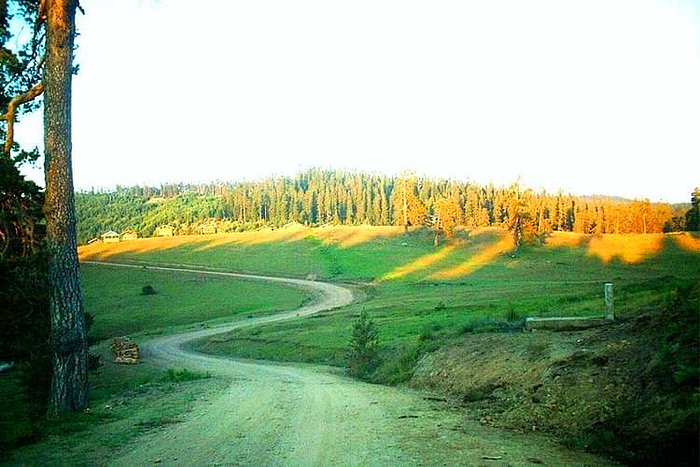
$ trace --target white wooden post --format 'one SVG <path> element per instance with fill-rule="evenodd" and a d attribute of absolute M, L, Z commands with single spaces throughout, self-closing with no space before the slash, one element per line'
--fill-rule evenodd
<path fill-rule="evenodd" d="M 604 288 L 605 292 L 605 299 L 606 311 L 605 315 L 606 319 L 610 320 L 614 320 L 614 306 L 613 283 L 606 283 Z"/>

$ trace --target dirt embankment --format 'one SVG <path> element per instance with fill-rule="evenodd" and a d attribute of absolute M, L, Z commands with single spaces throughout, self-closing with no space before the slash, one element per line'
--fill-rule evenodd
<path fill-rule="evenodd" d="M 475 334 L 466 338 L 459 344 L 447 347 L 426 356 L 419 364 L 411 381 L 412 386 L 437 390 L 457 400 L 466 407 L 468 416 L 482 425 L 513 429 L 519 432 L 543 432 L 554 436 L 570 445 L 608 454 L 630 463 L 664 463 L 671 461 L 678 465 L 698 465 L 698 424 L 700 400 L 698 389 L 698 307 L 697 287 L 690 299 L 676 300 L 666 310 L 646 313 L 621 323 L 577 332 L 532 332 Z"/>

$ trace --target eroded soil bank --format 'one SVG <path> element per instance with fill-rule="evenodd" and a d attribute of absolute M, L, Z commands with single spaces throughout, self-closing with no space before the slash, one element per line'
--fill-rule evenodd
<path fill-rule="evenodd" d="M 545 433 L 571 446 L 611 455 L 627 463 L 698 465 L 698 429 L 700 398 L 698 387 L 698 314 L 698 289 L 697 285 L 676 293 L 663 310 L 648 311 L 634 318 L 608 326 L 573 332 L 552 332 L 546 331 L 476 334 L 424 357 L 417 367 L 411 382 L 414 387 L 431 389 L 443 394 L 465 408 L 465 418 L 489 426 L 512 429 L 521 433 Z"/>

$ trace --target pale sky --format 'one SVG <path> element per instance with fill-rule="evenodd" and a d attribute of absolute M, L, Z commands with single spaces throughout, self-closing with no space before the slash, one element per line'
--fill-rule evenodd
<path fill-rule="evenodd" d="M 700 0 L 467 1 L 301 0 L 81 0 L 86 16 L 79 15 L 77 62 L 81 67 L 73 86 L 73 155 L 75 184 L 78 189 L 138 184 L 254 180 L 274 175 L 291 175 L 308 167 L 341 168 L 392 174 L 408 170 L 423 175 L 502 185 L 518 180 L 525 186 L 583 194 L 604 194 L 673 202 L 689 202 L 691 189 L 700 184 Z M 18 139 L 27 146 L 41 144 L 40 114 L 17 125 Z M 37 169 L 32 178 L 44 177 Z"/>

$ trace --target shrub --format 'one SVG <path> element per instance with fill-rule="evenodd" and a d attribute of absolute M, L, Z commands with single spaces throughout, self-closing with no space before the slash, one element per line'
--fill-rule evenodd
<path fill-rule="evenodd" d="M 507 319 L 486 316 L 482 317 L 472 317 L 460 328 L 461 334 L 496 332 L 505 332 L 512 333 L 516 331 L 523 331 L 525 324 L 525 319 L 512 315 L 509 310 L 507 313 Z M 514 319 L 511 321 L 508 319 Z"/>
<path fill-rule="evenodd" d="M 350 349 L 347 356 L 347 362 L 349 374 L 354 377 L 362 379 L 368 379 L 379 363 L 378 342 L 378 333 L 375 323 L 368 317 L 367 312 L 363 310 L 358 318 L 353 325 L 353 329 L 350 344 Z"/>
<path fill-rule="evenodd" d="M 142 291 L 141 294 L 146 296 L 150 295 L 154 295 L 157 293 L 153 287 L 149 284 L 142 287 Z"/>
<path fill-rule="evenodd" d="M 391 385 L 395 385 L 406 382 L 412 377 L 415 367 L 423 356 L 438 349 L 441 345 L 440 341 L 432 340 L 420 340 L 417 343 L 404 345 L 390 350 L 383 354 L 380 364 L 371 376 L 370 381 L 375 383 Z"/>

